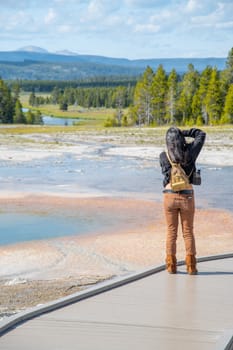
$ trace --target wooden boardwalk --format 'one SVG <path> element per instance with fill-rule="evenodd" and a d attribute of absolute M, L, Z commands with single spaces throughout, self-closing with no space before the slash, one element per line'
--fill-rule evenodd
<path fill-rule="evenodd" d="M 49 304 L 47 308 L 36 308 L 29 312 L 13 318 L 7 322 L 0 322 L 0 350 L 7 350 L 129 350 L 174 350 L 178 349 L 199 350 L 229 350 L 233 348 L 233 254 L 207 259 L 200 259 L 198 265 L 199 274 L 195 276 L 188 276 L 183 265 L 179 266 L 177 275 L 170 275 L 164 270 L 164 266 L 143 273 L 139 276 L 135 275 L 123 281 L 121 280 L 106 282 L 96 287 L 68 298 L 61 299 L 59 303 Z M 44 312 L 54 309 L 54 311 Z"/>

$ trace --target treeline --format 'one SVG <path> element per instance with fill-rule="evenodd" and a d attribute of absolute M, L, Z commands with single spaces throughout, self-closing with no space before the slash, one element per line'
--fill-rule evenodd
<path fill-rule="evenodd" d="M 110 77 L 102 76 L 101 77 L 97 77 L 85 79 L 73 80 L 62 80 L 58 81 L 54 80 L 22 80 L 18 79 L 17 81 L 8 81 L 8 84 L 10 87 L 16 83 L 20 86 L 20 89 L 26 92 L 31 92 L 33 91 L 37 93 L 44 92 L 51 93 L 55 88 L 63 90 L 66 88 L 94 88 L 109 87 L 126 86 L 130 85 L 131 86 L 135 86 L 137 82 L 137 78 L 130 77 L 126 76 L 117 76 L 119 77 L 114 76 Z"/>
<path fill-rule="evenodd" d="M 106 87 L 76 88 L 68 87 L 63 90 L 55 87 L 49 96 L 43 97 L 44 96 L 36 95 L 33 91 L 30 95 L 29 100 L 29 104 L 32 106 L 38 106 L 44 104 L 58 104 L 61 110 L 67 110 L 69 106 L 73 105 L 77 105 L 81 106 L 85 108 L 99 108 L 103 107 L 108 108 L 116 108 L 120 106 L 122 108 L 126 108 L 133 104 L 134 97 L 134 87 L 127 85 L 129 86 Z"/>
<path fill-rule="evenodd" d="M 174 69 L 167 75 L 161 64 L 155 72 L 148 66 L 136 86 L 134 96 L 134 104 L 129 110 L 127 118 L 132 121 L 138 124 L 151 125 L 176 124 L 181 125 L 213 125 L 229 123 L 233 123 L 233 48 L 228 55 L 225 69 L 219 72 L 216 68 L 208 66 L 200 73 L 195 70 L 193 64 L 189 64 L 187 72 L 183 76 L 179 76 Z"/>
<path fill-rule="evenodd" d="M 115 109 L 115 114 L 106 121 L 106 126 L 153 125 L 175 124 L 180 125 L 215 125 L 229 123 L 233 123 L 233 47 L 228 54 L 225 69 L 220 71 L 214 67 L 208 66 L 201 72 L 197 71 L 191 63 L 182 76 L 174 69 L 168 74 L 161 64 L 154 72 L 149 65 L 137 81 L 125 79 L 110 79 L 106 78 L 84 81 L 77 82 L 61 81 L 27 82 L 32 89 L 29 100 L 31 106 L 39 106 L 43 104 L 54 104 L 59 105 L 61 110 L 67 110 L 70 106 L 77 105 L 87 108 L 111 107 Z M 19 100 L 19 92 L 22 85 L 19 81 L 7 84 L 0 78 L 0 123 L 42 123 L 41 113 L 34 114 L 30 111 L 23 113 L 21 104 Z M 35 86 L 43 92 L 54 86 L 48 96 L 38 96 Z"/>
<path fill-rule="evenodd" d="M 29 110 L 23 114 L 22 105 L 19 98 L 20 88 L 18 84 L 13 84 L 11 88 L 0 78 L 0 123 L 13 123 L 36 124 L 43 124 L 42 116 L 40 112 L 33 112 Z"/>
<path fill-rule="evenodd" d="M 155 72 L 148 66 L 145 71 L 135 85 L 120 86 L 114 87 L 66 87 L 63 89 L 56 86 L 52 91 L 50 97 L 45 98 L 38 96 L 33 92 L 30 97 L 30 105 L 36 105 L 47 103 L 60 104 L 60 109 L 67 110 L 70 105 L 79 105 L 87 108 L 94 107 L 112 107 L 116 109 L 115 115 L 106 122 L 106 126 L 135 125 L 162 125 L 167 124 L 190 125 L 213 125 L 229 123 L 233 123 L 233 47 L 229 52 L 226 64 L 226 68 L 219 72 L 216 67 L 207 66 L 202 72 L 198 72 L 191 63 L 186 72 L 181 77 L 174 68 L 168 75 L 161 64 Z"/>

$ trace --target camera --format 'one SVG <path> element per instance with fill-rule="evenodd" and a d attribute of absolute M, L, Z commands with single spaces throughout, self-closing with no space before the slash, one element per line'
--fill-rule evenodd
<path fill-rule="evenodd" d="M 193 185 L 201 185 L 201 172 L 199 168 L 197 171 L 196 169 L 193 173 L 192 181 Z"/>

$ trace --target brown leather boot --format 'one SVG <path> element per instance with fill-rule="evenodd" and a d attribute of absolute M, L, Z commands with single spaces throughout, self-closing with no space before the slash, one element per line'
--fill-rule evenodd
<path fill-rule="evenodd" d="M 174 274 L 177 272 L 177 268 L 176 263 L 177 263 L 176 256 L 174 255 L 167 255 L 166 260 L 166 268 L 169 273 Z"/>
<path fill-rule="evenodd" d="M 198 271 L 196 267 L 196 259 L 195 255 L 188 255 L 187 254 L 185 262 L 186 260 L 187 273 L 191 275 L 195 275 L 199 272 Z"/>

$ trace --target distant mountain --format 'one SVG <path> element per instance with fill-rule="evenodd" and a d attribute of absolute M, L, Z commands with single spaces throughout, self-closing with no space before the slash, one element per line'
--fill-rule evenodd
<path fill-rule="evenodd" d="M 60 51 L 56 51 L 55 53 L 59 55 L 73 56 L 77 56 L 79 54 L 68 50 L 62 50 Z"/>
<path fill-rule="evenodd" d="M 26 46 L 18 49 L 17 51 L 29 52 L 40 53 L 48 53 L 48 51 L 40 47 L 35 46 L 31 45 L 30 46 Z"/>
<path fill-rule="evenodd" d="M 14 79 L 49 80 L 47 79 L 56 80 L 83 79 L 101 76 L 126 76 L 137 76 L 143 73 L 148 65 L 155 71 L 161 63 L 166 71 L 169 72 L 174 68 L 180 74 L 186 72 L 189 64 L 192 63 L 197 70 L 201 71 L 208 66 L 216 67 L 220 70 L 225 68 L 226 58 L 171 58 L 141 59 L 131 60 L 124 58 L 116 58 L 92 55 L 81 55 L 65 51 L 58 53 L 51 53 L 41 48 L 33 46 L 28 46 L 16 51 L 4 51 L 0 52 L 0 76 L 4 79 Z"/>

